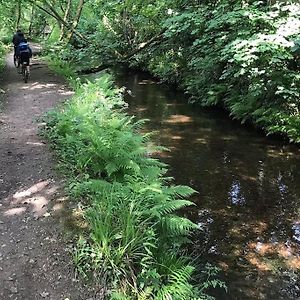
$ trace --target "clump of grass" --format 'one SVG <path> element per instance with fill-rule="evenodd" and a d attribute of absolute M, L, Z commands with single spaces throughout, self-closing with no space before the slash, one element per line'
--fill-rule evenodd
<path fill-rule="evenodd" d="M 205 299 L 203 284 L 193 285 L 192 280 L 194 269 L 190 259 L 182 250 L 183 244 L 188 242 L 191 231 L 197 229 L 197 225 L 185 218 L 176 215 L 177 210 L 194 204 L 186 199 L 196 191 L 188 187 L 171 185 L 165 176 L 166 165 L 155 159 L 149 157 L 149 134 L 143 135 L 139 133 L 143 122 L 138 122 L 124 113 L 124 103 L 121 96 L 121 90 L 113 88 L 110 76 L 106 75 L 92 83 L 87 83 L 81 86 L 72 100 L 66 103 L 59 109 L 48 114 L 45 133 L 58 153 L 61 164 L 72 180 L 71 194 L 83 203 L 85 221 L 88 225 L 87 231 L 80 236 L 74 256 L 75 262 L 80 273 L 85 277 L 96 281 L 104 287 L 106 295 L 111 299 Z M 211 284 L 223 285 L 218 280 Z M 206 287 L 211 282 L 204 282 Z"/>

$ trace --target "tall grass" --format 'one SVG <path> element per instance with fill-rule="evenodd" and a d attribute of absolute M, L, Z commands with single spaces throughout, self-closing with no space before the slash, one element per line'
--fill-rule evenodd
<path fill-rule="evenodd" d="M 84 218 L 88 228 L 85 233 L 79 237 L 74 257 L 78 270 L 84 277 L 94 280 L 105 289 L 105 294 L 108 299 L 207 299 L 204 293 L 204 285 L 191 283 L 195 267 L 191 264 L 191 260 L 182 250 L 183 244 L 188 242 L 191 231 L 197 229 L 197 225 L 185 218 L 176 215 L 177 210 L 194 204 L 184 198 L 194 194 L 194 190 L 185 186 L 174 186 L 165 178 L 166 166 L 158 160 L 149 157 L 149 134 L 139 134 L 142 122 L 138 122 L 124 113 L 125 104 L 122 99 L 122 90 L 113 88 L 110 76 L 106 75 L 92 83 L 88 83 L 81 86 L 72 100 L 66 103 L 60 108 L 48 114 L 46 118 L 47 122 L 45 133 L 56 150 L 62 167 L 72 179 L 71 192 L 74 198 L 80 199 L 84 207 Z M 209 283 L 223 285 L 218 280 Z"/>

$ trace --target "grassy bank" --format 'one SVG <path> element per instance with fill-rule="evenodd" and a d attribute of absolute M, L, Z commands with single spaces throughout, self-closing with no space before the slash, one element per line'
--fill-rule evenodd
<path fill-rule="evenodd" d="M 175 213 L 180 209 L 194 204 L 185 199 L 195 192 L 189 187 L 172 185 L 170 179 L 165 177 L 166 165 L 151 157 L 150 134 L 139 134 L 143 122 L 135 120 L 124 112 L 126 105 L 122 99 L 122 91 L 114 88 L 108 74 L 92 83 L 86 83 L 77 88 L 76 95 L 61 107 L 47 115 L 47 124 L 44 132 L 57 152 L 62 170 L 70 180 L 70 190 L 73 198 L 80 200 L 82 209 L 80 213 L 85 227 L 84 233 L 79 237 L 74 257 L 75 262 L 80 273 L 103 287 L 109 299 L 208 299 L 204 289 L 211 285 L 223 285 L 216 279 L 205 280 L 205 273 L 215 274 L 215 269 L 199 269 L 195 273 L 195 265 L 182 249 L 184 244 L 188 243 L 191 232 L 197 230 L 197 225 Z M 202 274 L 202 278 L 192 276 Z"/>

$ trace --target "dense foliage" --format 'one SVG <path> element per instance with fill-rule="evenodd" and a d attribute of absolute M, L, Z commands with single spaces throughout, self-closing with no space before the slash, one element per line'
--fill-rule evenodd
<path fill-rule="evenodd" d="M 184 198 L 195 192 L 190 187 L 167 185 L 170 179 L 164 177 L 166 166 L 150 156 L 151 150 L 148 145 L 149 134 L 139 135 L 141 122 L 136 122 L 122 111 L 123 104 L 119 90 L 112 89 L 109 77 L 105 76 L 93 83 L 89 83 L 80 88 L 75 97 L 60 109 L 48 114 L 47 121 L 46 134 L 58 152 L 63 167 L 72 179 L 71 190 L 73 196 L 80 199 L 82 203 L 81 209 L 87 228 L 78 242 L 74 258 L 81 275 L 96 280 L 112 299 L 208 299 L 203 292 L 207 285 L 222 285 L 220 281 L 214 279 L 196 286 L 191 284 L 194 270 L 190 260 L 182 251 L 182 244 L 187 243 L 190 231 L 197 228 L 196 224 L 174 213 L 179 209 L 193 204 Z"/>
<path fill-rule="evenodd" d="M 125 62 L 130 65 L 148 70 L 163 80 L 178 84 L 191 96 L 191 100 L 205 106 L 220 105 L 229 111 L 233 118 L 252 123 L 264 129 L 268 133 L 278 133 L 286 136 L 292 141 L 300 143 L 299 95 L 300 80 L 299 65 L 300 4 L 287 1 L 274 1 L 268 5 L 262 1 L 231 1 L 227 0 L 211 2 L 185 1 L 136 1 L 109 1 L 87 2 L 78 29 L 82 31 L 90 42 L 86 44 L 78 39 L 73 41 L 73 48 L 64 49 L 64 57 L 68 58 L 78 66 L 85 60 L 85 67 L 118 62 Z"/>

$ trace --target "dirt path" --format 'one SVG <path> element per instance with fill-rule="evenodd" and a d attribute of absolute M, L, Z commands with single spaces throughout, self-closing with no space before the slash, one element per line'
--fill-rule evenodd
<path fill-rule="evenodd" d="M 63 80 L 54 75 L 47 67 L 36 59 L 33 59 L 32 73 L 28 84 L 23 83 L 20 76 L 12 64 L 12 56 L 10 55 L 7 61 L 7 67 L 0 85 L 5 91 L 3 109 L 0 113 L 0 300 L 17 299 L 27 300 L 40 299 L 95 299 L 80 284 L 75 278 L 70 252 L 72 244 L 67 242 L 62 234 L 63 230 L 59 217 L 64 206 L 65 198 L 61 190 L 62 184 L 53 171 L 55 164 L 49 152 L 47 147 L 37 135 L 38 123 L 34 120 L 60 101 L 69 97 L 71 93 L 65 85 Z"/>

